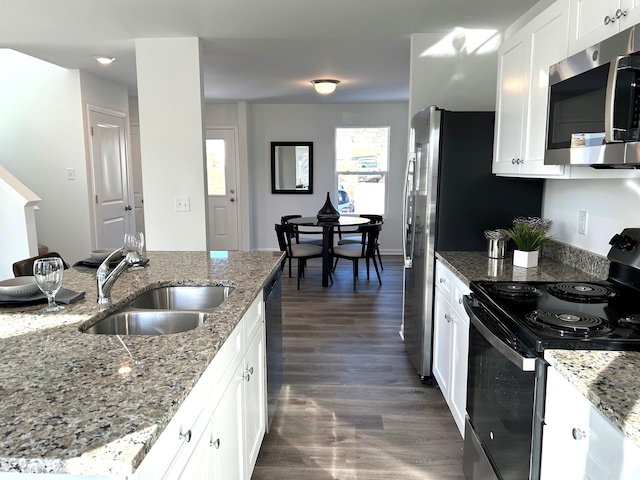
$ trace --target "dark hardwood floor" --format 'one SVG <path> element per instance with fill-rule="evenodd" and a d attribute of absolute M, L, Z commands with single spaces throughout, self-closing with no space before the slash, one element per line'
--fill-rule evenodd
<path fill-rule="evenodd" d="M 353 292 L 351 262 L 341 261 L 334 276 L 334 286 L 321 288 L 320 259 L 310 260 L 300 290 L 296 291 L 295 262 L 291 279 L 286 267 L 283 276 L 284 384 L 270 432 L 266 435 L 252 479 L 264 480 L 365 480 L 462 479 L 462 440 L 439 389 L 422 385 L 406 354 L 399 332 L 402 313 L 402 257 L 383 256 L 382 288 L 378 286 L 374 270 L 367 282 L 364 264 L 360 266 L 357 292 Z"/>

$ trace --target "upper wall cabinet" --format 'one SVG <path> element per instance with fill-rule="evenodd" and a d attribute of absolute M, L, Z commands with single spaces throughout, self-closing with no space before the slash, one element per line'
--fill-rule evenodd
<path fill-rule="evenodd" d="M 565 174 L 565 166 L 545 166 L 543 162 L 545 146 L 549 66 L 567 57 L 567 43 L 569 24 L 569 9 L 568 0 L 558 0 L 503 43 L 499 51 L 495 139 L 493 173 L 506 176 L 517 176 L 558 178 Z"/>
<path fill-rule="evenodd" d="M 569 31 L 569 55 L 579 52 L 607 38 L 640 22 L 640 0 L 570 0 L 570 15 L 571 21 Z"/>

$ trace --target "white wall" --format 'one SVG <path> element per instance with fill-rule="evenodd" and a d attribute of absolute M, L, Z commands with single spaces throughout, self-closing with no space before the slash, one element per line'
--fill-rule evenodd
<path fill-rule="evenodd" d="M 402 253 L 402 221 L 404 170 L 407 155 L 408 123 L 408 104 L 387 104 L 257 105 L 250 105 L 249 122 L 249 166 L 251 197 L 251 247 L 258 250 L 278 248 L 274 226 L 284 214 L 300 214 L 313 217 L 324 203 L 327 192 L 331 192 L 332 201 L 336 204 L 335 151 L 335 128 L 339 126 L 390 126 L 390 160 L 387 180 L 388 198 L 385 222 L 381 235 L 382 250 L 386 253 Z M 270 141 L 314 141 L 314 182 L 312 195 L 271 194 L 270 177 Z"/>
<path fill-rule="evenodd" d="M 627 227 L 640 228 L 640 179 L 595 179 L 593 180 L 546 180 L 543 202 L 543 215 L 554 222 L 551 232 L 555 240 L 599 254 L 606 255 L 610 247 L 608 243 L 612 236 Z M 580 210 L 588 211 L 587 235 L 578 235 L 578 219 Z"/>
<path fill-rule="evenodd" d="M 59 253 L 69 262 L 86 257 L 90 248 L 87 187 L 83 174 L 86 170 L 79 71 L 65 69 L 11 50 L 0 50 L 0 109 L 0 164 L 42 199 L 36 217 L 38 241 Z M 77 173 L 76 181 L 67 181 L 65 170 L 71 166 Z"/>
<path fill-rule="evenodd" d="M 493 35 L 487 34 L 489 38 L 482 49 L 474 49 L 471 39 L 472 32 L 467 32 L 467 47 L 454 46 L 455 41 L 451 36 L 452 31 L 439 34 L 414 34 L 411 38 L 410 97 L 409 106 L 410 116 L 427 107 L 433 105 L 450 110 L 467 111 L 495 111 L 497 75 L 497 51 L 502 37 L 498 31 Z"/>
<path fill-rule="evenodd" d="M 196 38 L 143 38 L 135 40 L 138 89 L 138 102 L 143 183 L 146 242 L 149 250 L 205 250 L 207 243 L 205 189 L 203 87 L 201 71 L 202 51 L 200 40 Z M 187 198 L 190 203 L 190 210 L 177 212 L 175 206 L 176 198 Z"/>
<path fill-rule="evenodd" d="M 2 137 L 0 144 L 0 164 L 41 198 L 36 216 L 38 241 L 61 254 L 70 263 L 85 258 L 93 247 L 90 196 L 91 189 L 89 145 L 84 122 L 88 104 L 128 113 L 127 88 L 77 70 L 69 70 L 11 50 L 0 50 L 0 106 L 0 130 Z M 67 167 L 75 170 L 75 180 L 67 180 Z"/>

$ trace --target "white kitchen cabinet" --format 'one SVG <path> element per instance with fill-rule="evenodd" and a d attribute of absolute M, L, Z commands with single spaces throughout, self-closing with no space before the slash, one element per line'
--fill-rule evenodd
<path fill-rule="evenodd" d="M 266 362 L 263 300 L 261 292 L 241 320 L 160 436 L 135 473 L 134 480 L 145 480 L 200 479 L 205 480 L 250 479 L 266 428 Z"/>
<path fill-rule="evenodd" d="M 570 21 L 568 52 L 570 56 L 596 44 L 605 39 L 640 22 L 640 0 L 570 0 Z"/>
<path fill-rule="evenodd" d="M 640 478 L 640 448 L 630 440 L 574 387 L 553 368 L 549 366 L 547 374 L 547 387 L 542 449 L 541 480 L 553 480 L 561 478 L 565 480 L 597 480 L 601 479 L 618 480 Z"/>
<path fill-rule="evenodd" d="M 549 66 L 567 57 L 568 13 L 568 0 L 558 0 L 503 43 L 499 49 L 498 60 L 498 74 L 493 171 L 496 175 L 548 178 L 562 177 L 565 173 L 565 167 L 544 165 L 544 153 L 546 146 L 547 105 L 548 101 L 548 76 Z"/>
<path fill-rule="evenodd" d="M 462 297 L 469 292 L 468 287 L 438 260 L 436 266 L 436 283 L 434 309 L 434 328 L 433 375 L 436 380 L 449 407 L 460 433 L 464 437 L 464 420 L 466 409 L 466 393 L 469 327 L 469 319 L 462 305 Z"/>
<path fill-rule="evenodd" d="M 259 329 L 254 336 L 247 350 L 245 361 L 244 379 L 245 419 L 246 456 L 245 460 L 247 471 L 253 471 L 266 430 L 266 410 L 264 400 L 266 396 L 266 365 L 265 342 L 265 329 L 262 322 Z"/>

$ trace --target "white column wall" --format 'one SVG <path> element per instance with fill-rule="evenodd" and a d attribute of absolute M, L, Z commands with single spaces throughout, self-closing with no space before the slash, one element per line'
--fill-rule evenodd
<path fill-rule="evenodd" d="M 149 250 L 205 250 L 207 243 L 205 188 L 204 140 L 202 63 L 202 48 L 199 38 L 146 38 L 135 40 L 138 89 L 138 99 L 145 216 L 146 242 Z M 190 212 L 175 212 L 175 198 L 189 198 Z"/>

